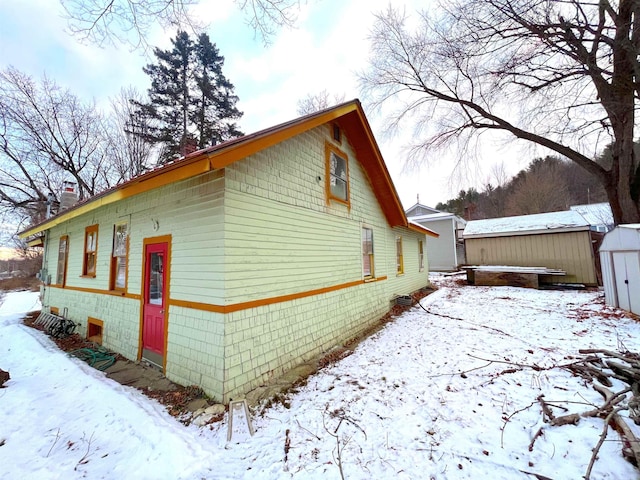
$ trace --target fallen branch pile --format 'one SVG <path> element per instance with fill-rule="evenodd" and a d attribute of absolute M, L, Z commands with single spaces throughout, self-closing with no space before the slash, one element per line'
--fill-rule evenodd
<path fill-rule="evenodd" d="M 633 421 L 636 425 L 640 425 L 640 355 L 629 352 L 622 353 L 601 349 L 585 349 L 578 352 L 584 356 L 569 363 L 542 368 L 536 365 L 527 366 L 535 370 L 549 370 L 553 368 L 565 369 L 587 381 L 603 398 L 603 404 L 581 413 L 566 413 L 566 408 L 546 400 L 542 394 L 536 399 L 541 408 L 544 422 L 551 427 L 576 424 L 583 418 L 595 417 L 604 419 L 603 429 L 598 442 L 594 449 L 584 479 L 589 480 L 598 453 L 607 436 L 609 427 L 613 428 L 622 438 L 622 456 L 636 467 L 640 467 L 640 442 L 629 425 L 628 421 Z M 536 439 L 545 434 L 542 426 L 533 437 L 528 450 L 533 450 Z M 503 371 L 499 375 L 520 370 L 526 366 L 519 364 L 512 364 L 522 368 Z M 620 415 L 620 411 L 628 411 L 628 417 Z M 505 419 L 505 425 L 513 415 L 517 414 L 520 410 Z M 562 409 L 563 414 L 557 416 L 555 412 Z"/>

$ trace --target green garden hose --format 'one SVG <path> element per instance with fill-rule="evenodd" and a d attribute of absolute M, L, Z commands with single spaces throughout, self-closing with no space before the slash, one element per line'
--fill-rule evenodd
<path fill-rule="evenodd" d="M 82 360 L 91 366 L 99 370 L 104 371 L 115 363 L 116 359 L 114 355 L 105 348 L 100 346 L 97 346 L 93 348 L 83 348 L 71 351 L 69 354 Z"/>

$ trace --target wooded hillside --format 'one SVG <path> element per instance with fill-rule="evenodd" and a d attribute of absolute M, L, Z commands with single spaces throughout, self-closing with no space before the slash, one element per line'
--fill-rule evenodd
<path fill-rule="evenodd" d="M 436 205 L 435 209 L 451 212 L 469 220 L 531 214 L 566 210 L 572 205 L 606 202 L 607 198 L 604 189 L 597 179 L 574 163 L 562 160 L 557 157 L 550 156 L 536 159 L 529 166 L 510 179 L 502 181 L 498 180 L 495 184 L 489 183 L 480 191 L 474 188 L 460 191 L 457 197 Z M 606 163 L 606 151 L 601 161 Z"/>

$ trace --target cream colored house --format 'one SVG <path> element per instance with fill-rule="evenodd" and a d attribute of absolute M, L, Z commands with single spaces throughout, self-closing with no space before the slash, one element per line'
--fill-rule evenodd
<path fill-rule="evenodd" d="M 567 276 L 559 277 L 540 277 L 541 282 L 579 283 L 589 285 L 597 285 L 597 280 L 594 247 L 590 223 L 576 211 L 556 212 L 468 221 L 463 233 L 467 263 L 471 265 L 486 265 L 532 267 L 543 267 L 565 271 Z"/>
<path fill-rule="evenodd" d="M 43 237 L 45 278 L 43 306 L 67 312 L 68 317 L 80 324 L 80 332 L 130 359 L 146 361 L 161 368 L 168 378 L 184 385 L 197 384 L 217 400 L 227 402 L 292 367 L 355 336 L 387 312 L 397 296 L 406 295 L 428 285 L 428 267 L 425 252 L 426 235 L 438 235 L 407 220 L 360 103 L 356 100 L 194 153 L 89 199 L 21 233 L 22 238 Z"/>

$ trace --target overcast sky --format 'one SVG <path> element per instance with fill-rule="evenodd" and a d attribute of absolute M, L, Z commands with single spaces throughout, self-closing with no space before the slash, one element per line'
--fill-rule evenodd
<path fill-rule="evenodd" d="M 207 32 L 225 58 L 224 73 L 233 84 L 240 99 L 238 106 L 245 113 L 239 124 L 246 134 L 297 117 L 297 101 L 309 94 L 325 90 L 348 99 L 361 98 L 356 73 L 365 69 L 369 55 L 368 35 L 374 20 L 373 14 L 386 8 L 388 0 L 310 0 L 300 9 L 296 29 L 281 29 L 267 48 L 247 25 L 245 15 L 238 10 L 233 0 L 201 0 L 197 11 L 202 20 L 212 23 Z M 115 96 L 123 86 L 133 85 L 143 92 L 150 85 L 141 67 L 150 61 L 138 52 L 131 52 L 124 46 L 104 48 L 83 44 L 66 33 L 66 26 L 58 0 L 0 0 L 0 68 L 11 66 L 38 78 L 45 74 L 62 86 L 71 88 L 80 98 L 93 99 L 100 105 L 108 105 L 109 97 Z M 365 102 L 365 109 L 405 209 L 414 204 L 419 193 L 421 203 L 431 206 L 454 197 L 461 188 L 468 188 L 474 179 L 479 186 L 490 177 L 492 163 L 504 161 L 511 165 L 509 173 L 513 174 L 526 165 L 514 158 L 500 158 L 508 154 L 485 142 L 482 149 L 494 152 L 485 159 L 485 168 L 471 171 L 472 180 L 462 183 L 450 179 L 451 169 L 456 157 L 451 153 L 444 153 L 423 168 L 407 170 L 405 147 L 409 133 L 391 139 L 383 136 L 384 119 L 371 113 Z M 158 28 L 153 33 L 149 43 L 167 49 L 175 31 L 162 31 Z M 423 9 L 429 2 L 413 0 L 402 1 L 394 0 L 394 7 L 406 2 L 408 11 L 413 11 L 412 1 Z"/>

